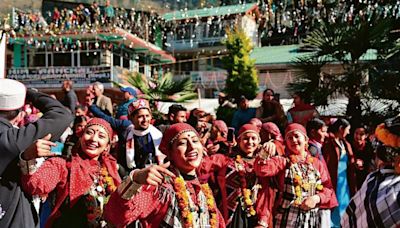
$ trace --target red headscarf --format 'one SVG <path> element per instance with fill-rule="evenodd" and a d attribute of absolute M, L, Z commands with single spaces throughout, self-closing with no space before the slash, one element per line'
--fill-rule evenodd
<path fill-rule="evenodd" d="M 178 137 L 183 133 L 191 131 L 198 135 L 198 133 L 191 125 L 184 123 L 177 123 L 172 125 L 164 132 L 163 137 L 159 146 L 159 150 L 163 153 L 168 156 L 170 156 L 171 152 L 171 146 Z"/>
<path fill-rule="evenodd" d="M 228 128 L 226 124 L 223 120 L 216 120 L 213 122 L 213 126 L 215 126 L 220 132 L 224 133 L 225 137 L 226 136 L 228 132 Z"/>
<path fill-rule="evenodd" d="M 292 123 L 290 124 L 286 127 L 285 134 L 285 140 L 287 136 L 287 135 L 292 132 L 294 131 L 298 131 L 303 134 L 306 138 L 308 138 L 306 130 L 303 125 L 296 123 Z"/>
<path fill-rule="evenodd" d="M 274 136 L 274 139 L 279 141 L 282 142 L 283 142 L 283 139 L 280 131 L 276 124 L 272 122 L 267 122 L 263 124 L 262 125 L 262 129 Z"/>
<path fill-rule="evenodd" d="M 239 129 L 238 136 L 239 140 L 245 133 L 251 132 L 257 134 L 259 138 L 259 134 L 258 129 L 254 124 L 245 124 Z"/>

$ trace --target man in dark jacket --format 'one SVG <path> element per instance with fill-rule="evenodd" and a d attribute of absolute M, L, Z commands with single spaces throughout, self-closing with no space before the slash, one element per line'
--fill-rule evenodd
<path fill-rule="evenodd" d="M 0 79 L 0 227 L 39 227 L 38 216 L 31 202 L 31 198 L 22 191 L 20 185 L 20 167 L 17 165 L 20 158 L 26 160 L 30 160 L 40 156 L 54 156 L 50 151 L 51 143 L 46 143 L 42 138 L 54 141 L 58 139 L 72 120 L 72 116 L 66 108 L 61 103 L 47 95 L 31 90 L 26 91 L 25 85 L 17 81 L 8 79 Z M 21 117 L 20 110 L 25 101 L 25 95 L 27 102 L 31 102 L 36 107 L 43 113 L 42 117 L 34 123 L 31 123 L 20 128 L 15 127 L 18 121 Z M 38 144 L 41 140 L 45 143 Z"/>

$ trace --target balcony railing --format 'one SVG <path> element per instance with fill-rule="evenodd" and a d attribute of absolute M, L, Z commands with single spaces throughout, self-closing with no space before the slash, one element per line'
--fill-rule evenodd
<path fill-rule="evenodd" d="M 171 45 L 167 47 L 167 50 L 171 52 L 183 50 L 194 49 L 199 48 L 203 48 L 217 46 L 222 46 L 221 41 L 224 37 L 195 37 L 197 38 L 190 39 L 186 39 L 178 40 L 174 39 L 174 40 L 169 39 L 168 43 Z"/>

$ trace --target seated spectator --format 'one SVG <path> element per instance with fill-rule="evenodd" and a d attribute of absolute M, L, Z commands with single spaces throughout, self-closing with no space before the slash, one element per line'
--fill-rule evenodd
<path fill-rule="evenodd" d="M 257 108 L 256 115 L 255 117 L 259 118 L 263 123 L 268 122 L 272 122 L 276 124 L 280 129 L 284 129 L 286 125 L 286 118 L 283 109 L 282 105 L 274 98 L 275 94 L 273 90 L 271 89 L 266 89 L 263 93 L 263 97 L 261 102 L 261 106 Z"/>
<path fill-rule="evenodd" d="M 231 127 L 235 128 L 236 133 L 237 133 L 241 126 L 247 123 L 253 118 L 255 117 L 256 113 L 256 109 L 254 108 L 250 108 L 249 105 L 249 101 L 245 96 L 241 96 L 238 102 L 238 105 L 239 109 L 235 111 L 234 115 L 233 115 Z"/>
<path fill-rule="evenodd" d="M 293 95 L 293 104 L 294 106 L 288 110 L 288 122 L 291 123 L 298 123 L 304 125 L 302 126 L 306 126 L 307 122 L 313 118 L 318 117 L 319 117 L 319 113 L 318 112 L 312 104 L 306 103 L 305 98 L 305 94 L 301 93 L 302 92 L 298 92 Z"/>

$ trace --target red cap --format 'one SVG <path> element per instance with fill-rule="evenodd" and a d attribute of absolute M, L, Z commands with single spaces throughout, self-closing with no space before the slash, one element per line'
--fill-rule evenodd
<path fill-rule="evenodd" d="M 216 120 L 213 122 L 213 126 L 215 126 L 219 131 L 224 133 L 227 134 L 228 132 L 228 128 L 226 124 L 223 120 Z"/>
<path fill-rule="evenodd" d="M 303 125 L 296 123 L 292 123 L 290 124 L 286 127 L 285 134 L 285 140 L 287 136 L 287 135 L 292 132 L 294 131 L 298 131 L 303 134 L 307 139 L 308 137 L 306 131 L 306 130 Z"/>
<path fill-rule="evenodd" d="M 177 123 L 172 125 L 164 132 L 163 137 L 159 146 L 159 150 L 166 155 L 169 156 L 170 145 L 172 145 L 177 138 L 183 133 L 190 131 L 194 132 L 197 136 L 198 135 L 197 131 L 190 125 L 185 123 Z"/>
<path fill-rule="evenodd" d="M 271 122 L 267 122 L 262 124 L 262 129 L 266 131 L 268 133 L 272 134 L 275 138 L 277 140 L 283 142 L 283 139 L 280 131 L 278 127 L 275 123 Z"/>
<path fill-rule="evenodd" d="M 239 138 L 244 134 L 250 132 L 257 134 L 259 137 L 259 132 L 257 127 L 253 124 L 244 124 L 240 129 L 238 133 L 238 138 Z"/>
<path fill-rule="evenodd" d="M 137 110 L 145 108 L 149 110 L 150 110 L 149 102 L 147 100 L 143 99 L 139 99 L 137 100 L 132 102 L 128 107 L 128 111 L 129 115 L 130 115 Z"/>
<path fill-rule="evenodd" d="M 105 120 L 100 118 L 92 118 L 87 124 L 85 128 L 85 129 L 89 127 L 90 126 L 94 125 L 98 125 L 104 128 L 106 131 L 109 137 L 110 142 L 111 141 L 113 136 L 113 130 L 109 123 Z"/>

